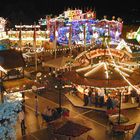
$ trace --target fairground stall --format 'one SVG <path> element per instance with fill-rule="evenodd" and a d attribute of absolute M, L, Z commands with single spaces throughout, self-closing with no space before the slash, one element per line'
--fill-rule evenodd
<path fill-rule="evenodd" d="M 15 25 L 15 30 L 12 30 L 8 31 L 9 40 L 10 40 L 12 45 L 14 46 L 18 46 L 21 45 L 23 47 L 33 47 L 34 39 L 36 39 L 36 46 L 39 47 L 37 46 L 41 46 L 46 45 L 44 44 L 48 41 L 47 36 L 47 35 L 46 31 L 42 30 L 44 31 L 40 30 L 40 26 L 38 25 Z"/>

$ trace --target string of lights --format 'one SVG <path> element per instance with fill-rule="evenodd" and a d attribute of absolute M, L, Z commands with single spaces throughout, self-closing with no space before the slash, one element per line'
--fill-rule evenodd
<path fill-rule="evenodd" d="M 124 73 L 122 73 L 122 72 L 117 65 L 113 57 L 107 42 L 105 39 L 105 43 L 109 52 L 111 58 L 113 63 L 116 68 L 116 69 L 120 74 L 123 78 L 129 85 L 130 86 L 137 91 L 138 95 L 140 93 L 139 89 L 130 82 L 124 75 Z"/>

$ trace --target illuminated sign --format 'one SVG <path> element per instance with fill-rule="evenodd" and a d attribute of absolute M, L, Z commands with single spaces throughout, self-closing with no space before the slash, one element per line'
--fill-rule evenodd
<path fill-rule="evenodd" d="M 136 37 L 136 31 L 135 33 L 132 29 L 131 31 L 126 33 L 126 38 L 129 39 L 135 39 Z"/>
<path fill-rule="evenodd" d="M 140 26 L 139 29 L 137 31 L 136 35 L 136 39 L 140 44 Z"/>
<path fill-rule="evenodd" d="M 82 15 L 82 10 L 67 10 L 69 11 L 65 11 L 64 14 L 65 18 L 69 18 L 69 20 L 76 20 L 80 19 L 81 13 Z"/>
<path fill-rule="evenodd" d="M 109 57 L 110 53 L 108 50 L 100 49 L 95 49 L 97 50 L 93 50 L 87 53 L 86 55 L 88 59 L 90 59 L 101 56 L 108 55 Z M 124 55 L 124 53 L 120 51 L 113 49 L 110 48 L 110 50 L 113 56 L 115 57 L 122 58 Z"/>

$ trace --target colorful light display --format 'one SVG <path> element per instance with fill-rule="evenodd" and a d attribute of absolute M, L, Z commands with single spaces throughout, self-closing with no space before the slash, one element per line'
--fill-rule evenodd
<path fill-rule="evenodd" d="M 0 40 L 7 39 L 8 37 L 6 34 L 5 30 L 5 26 L 7 21 L 2 17 L 0 17 Z"/>
<path fill-rule="evenodd" d="M 0 17 L 0 32 L 5 30 L 6 20 L 4 18 Z"/>
<path fill-rule="evenodd" d="M 91 10 L 85 13 L 82 13 L 82 10 L 69 10 L 64 12 L 63 17 L 62 15 L 58 17 L 51 19 L 48 21 L 50 24 L 50 41 L 53 41 L 55 37 L 54 36 L 54 28 L 56 33 L 57 31 L 58 36 L 57 37 L 57 43 L 61 45 L 67 45 L 69 42 L 69 34 L 73 35 L 72 36 L 71 39 L 71 43 L 74 44 L 91 44 L 92 42 L 93 39 L 94 41 L 95 39 L 96 43 L 100 43 L 99 37 L 103 36 L 110 36 L 112 40 L 113 39 L 117 40 L 119 39 L 122 32 L 122 27 L 123 23 L 119 21 L 111 20 L 111 21 L 106 19 L 102 20 L 97 20 L 95 19 L 96 15 L 96 13 L 92 11 Z M 70 34 L 70 25 L 72 29 L 71 32 Z M 84 29 L 85 27 L 85 31 Z"/>
<path fill-rule="evenodd" d="M 140 26 L 136 33 L 136 39 L 140 44 Z"/>
<path fill-rule="evenodd" d="M 139 43 L 140 41 L 140 26 L 137 31 L 135 31 L 132 29 L 128 32 L 126 34 L 126 38 L 129 39 L 136 39 Z"/>
<path fill-rule="evenodd" d="M 70 9 L 64 12 L 64 17 L 69 19 L 70 21 L 73 20 L 77 20 L 81 19 L 82 11 L 83 10 L 70 10 Z"/>
<path fill-rule="evenodd" d="M 33 37 L 34 31 L 32 30 L 27 30 L 29 31 L 23 30 L 21 32 L 21 36 L 22 44 L 23 46 L 28 44 L 33 45 Z M 36 39 L 38 47 L 39 46 L 43 44 L 44 42 L 48 41 L 47 39 L 47 35 L 46 31 L 43 31 L 40 30 L 36 31 L 36 36 L 37 34 Z M 12 30 L 8 31 L 9 40 L 13 43 L 11 44 L 15 44 L 18 43 L 19 39 L 19 31 L 15 30 L 17 31 L 13 31 Z"/>

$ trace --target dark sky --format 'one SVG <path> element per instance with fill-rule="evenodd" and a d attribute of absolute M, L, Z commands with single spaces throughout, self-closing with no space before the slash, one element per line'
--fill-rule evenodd
<path fill-rule="evenodd" d="M 9 20 L 18 24 L 19 24 L 20 21 L 24 22 L 24 24 L 33 23 L 34 21 L 38 21 L 39 18 L 43 17 L 47 14 L 59 15 L 59 14 L 63 12 L 63 10 L 68 8 L 69 7 L 74 9 L 75 8 L 79 8 L 81 9 L 90 8 L 94 9 L 95 7 L 97 14 L 97 18 L 99 18 L 99 19 L 103 17 L 103 15 L 108 15 L 109 18 L 111 18 L 114 14 L 117 18 L 118 16 L 124 18 L 124 20 L 126 20 L 134 18 L 139 20 L 140 18 L 140 5 L 138 4 L 138 0 L 91 0 L 1 0 L 0 9 L 0 16 L 2 16 L 9 19 Z"/>

